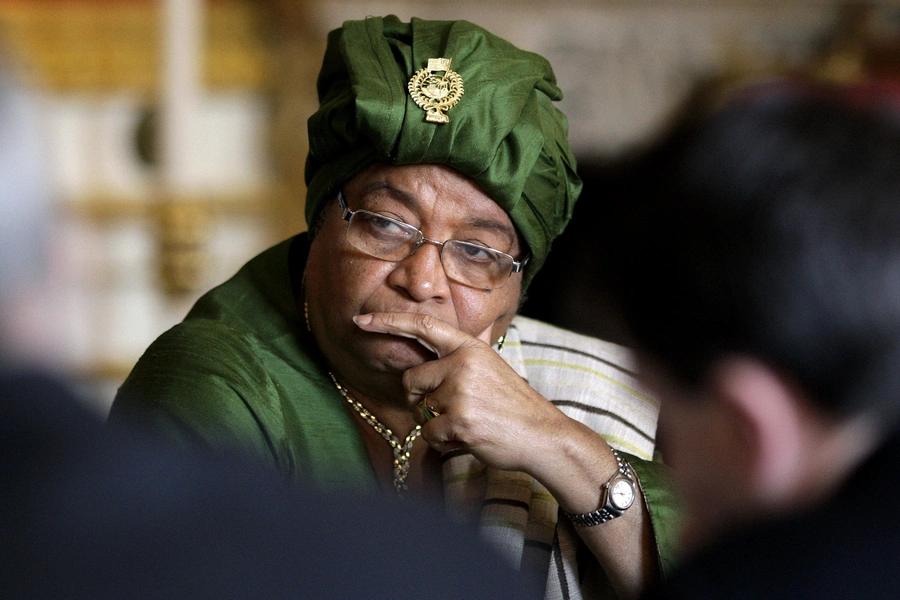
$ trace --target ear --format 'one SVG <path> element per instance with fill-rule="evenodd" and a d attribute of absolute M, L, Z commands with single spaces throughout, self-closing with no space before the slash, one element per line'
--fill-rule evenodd
<path fill-rule="evenodd" d="M 803 450 L 803 398 L 798 389 L 766 364 L 748 357 L 729 357 L 718 362 L 711 371 L 710 390 L 730 413 L 743 437 L 744 463 L 747 467 L 748 491 L 758 505 L 774 507 L 790 500 L 802 480 Z"/>

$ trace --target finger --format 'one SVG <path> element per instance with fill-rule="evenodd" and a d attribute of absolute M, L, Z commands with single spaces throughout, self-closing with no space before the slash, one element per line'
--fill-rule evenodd
<path fill-rule="evenodd" d="M 403 386 L 407 393 L 407 401 L 411 407 L 423 401 L 427 395 L 432 394 L 444 383 L 449 371 L 453 365 L 441 360 L 435 360 L 425 362 L 409 369 L 403 373 L 402 380 Z M 435 398 L 431 397 L 431 406 L 440 409 Z"/>
<path fill-rule="evenodd" d="M 430 447 L 441 454 L 466 447 L 463 443 L 455 441 L 444 441 L 438 440 L 432 441 L 426 440 Z"/>
<path fill-rule="evenodd" d="M 452 417 L 443 417 L 433 420 L 422 427 L 421 436 L 429 445 L 433 449 L 441 453 L 465 447 L 464 444 L 456 439 L 453 433 L 451 421 Z"/>
<path fill-rule="evenodd" d="M 429 315 L 408 313 L 391 312 L 393 313 L 373 313 L 355 316 L 354 321 L 361 329 L 372 332 L 390 334 L 414 339 L 440 358 L 477 339 L 446 322 Z"/>

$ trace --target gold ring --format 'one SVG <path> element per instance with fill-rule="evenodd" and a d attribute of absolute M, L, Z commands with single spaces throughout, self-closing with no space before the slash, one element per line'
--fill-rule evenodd
<path fill-rule="evenodd" d="M 419 405 L 423 413 L 426 422 L 440 415 L 440 413 L 433 408 L 427 405 L 427 396 Z"/>

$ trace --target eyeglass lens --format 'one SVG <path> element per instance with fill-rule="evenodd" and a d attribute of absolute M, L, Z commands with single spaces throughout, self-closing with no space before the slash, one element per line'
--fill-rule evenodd
<path fill-rule="evenodd" d="M 410 225 L 370 212 L 361 210 L 352 212 L 347 229 L 348 239 L 353 246 L 377 258 L 393 261 L 403 260 L 415 252 L 426 240 L 421 231 Z M 473 287 L 491 289 L 502 287 L 511 275 L 514 259 L 505 253 L 477 244 L 455 240 L 448 240 L 441 245 L 441 260 L 447 276 L 451 279 Z"/>

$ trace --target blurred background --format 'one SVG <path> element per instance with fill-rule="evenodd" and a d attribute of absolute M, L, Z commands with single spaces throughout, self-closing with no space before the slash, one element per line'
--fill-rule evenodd
<path fill-rule="evenodd" d="M 181 319 L 200 293 L 229 276 L 258 251 L 305 228 L 303 213 L 306 118 L 316 109 L 315 80 L 328 32 L 345 20 L 387 14 L 473 21 L 518 45 L 549 58 L 566 97 L 560 105 L 570 118 L 571 137 L 586 184 L 572 227 L 555 246 L 547 267 L 534 283 L 524 313 L 616 340 L 620 332 L 603 326 L 601 290 L 579 288 L 578 272 L 591 266 L 589 250 L 578 242 L 603 234 L 604 200 L 621 191 L 623 164 L 667 122 L 685 97 L 700 83 L 719 91 L 795 71 L 833 80 L 900 82 L 900 2 L 855 3 L 799 0 L 555 0 L 368 1 L 364 0 L 0 0 L 0 46 L 13 64 L 40 119 L 48 185 L 56 207 L 49 281 L 20 319 L 36 352 L 76 377 L 97 411 L 105 414 L 120 383 L 151 340 Z"/>

